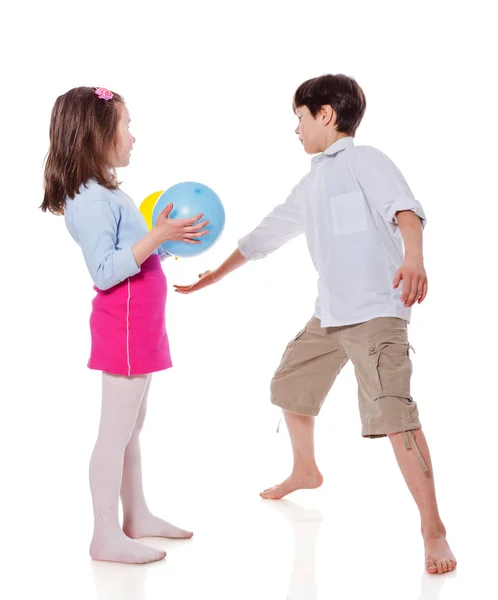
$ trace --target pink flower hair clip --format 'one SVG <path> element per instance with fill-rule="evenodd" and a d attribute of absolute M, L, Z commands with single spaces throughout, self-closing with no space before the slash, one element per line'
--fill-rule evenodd
<path fill-rule="evenodd" d="M 99 99 L 102 99 L 106 101 L 111 100 L 113 97 L 113 93 L 109 90 L 105 88 L 100 87 L 96 89 L 94 93 L 98 96 Z"/>

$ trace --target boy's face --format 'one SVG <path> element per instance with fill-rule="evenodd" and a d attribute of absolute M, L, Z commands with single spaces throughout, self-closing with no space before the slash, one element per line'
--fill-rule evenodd
<path fill-rule="evenodd" d="M 314 118 L 307 106 L 301 106 L 296 108 L 295 113 L 299 120 L 295 133 L 299 135 L 299 139 L 303 145 L 305 151 L 309 154 L 314 154 L 321 153 L 329 147 L 331 134 L 336 134 L 335 127 L 335 114 L 330 106 L 323 106 Z"/>
<path fill-rule="evenodd" d="M 299 135 L 299 139 L 303 145 L 305 151 L 309 154 L 315 154 L 321 152 L 321 140 L 323 136 L 323 128 L 320 122 L 320 113 L 314 118 L 307 106 L 301 106 L 296 108 L 296 115 L 298 118 L 299 122 L 295 132 Z"/>

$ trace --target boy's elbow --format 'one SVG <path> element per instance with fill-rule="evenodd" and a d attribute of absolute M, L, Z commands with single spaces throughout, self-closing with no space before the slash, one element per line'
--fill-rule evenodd
<path fill-rule="evenodd" d="M 423 225 L 423 220 L 414 210 L 408 209 L 410 210 L 403 210 L 395 212 L 395 219 L 400 227 L 407 226 L 411 227 L 415 226 L 417 227 Z"/>

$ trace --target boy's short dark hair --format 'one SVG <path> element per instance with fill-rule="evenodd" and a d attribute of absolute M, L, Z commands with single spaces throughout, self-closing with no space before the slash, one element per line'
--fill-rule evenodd
<path fill-rule="evenodd" d="M 294 111 L 301 106 L 306 106 L 315 118 L 323 105 L 330 105 L 335 111 L 337 118 L 336 127 L 338 132 L 346 133 L 353 137 L 363 117 L 366 107 L 366 100 L 362 89 L 354 79 L 341 74 L 335 75 L 327 74 L 303 82 L 296 90 L 293 101 L 293 107 Z"/>

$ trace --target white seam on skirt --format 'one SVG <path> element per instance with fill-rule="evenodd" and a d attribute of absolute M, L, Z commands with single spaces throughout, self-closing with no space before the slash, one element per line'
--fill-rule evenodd
<path fill-rule="evenodd" d="M 131 370 L 130 360 L 129 341 L 129 322 L 130 308 L 131 286 L 130 278 L 128 278 L 128 288 L 127 311 L 127 317 L 126 328 L 127 332 L 126 347 L 127 354 L 128 372 L 128 376 L 130 376 Z"/>

